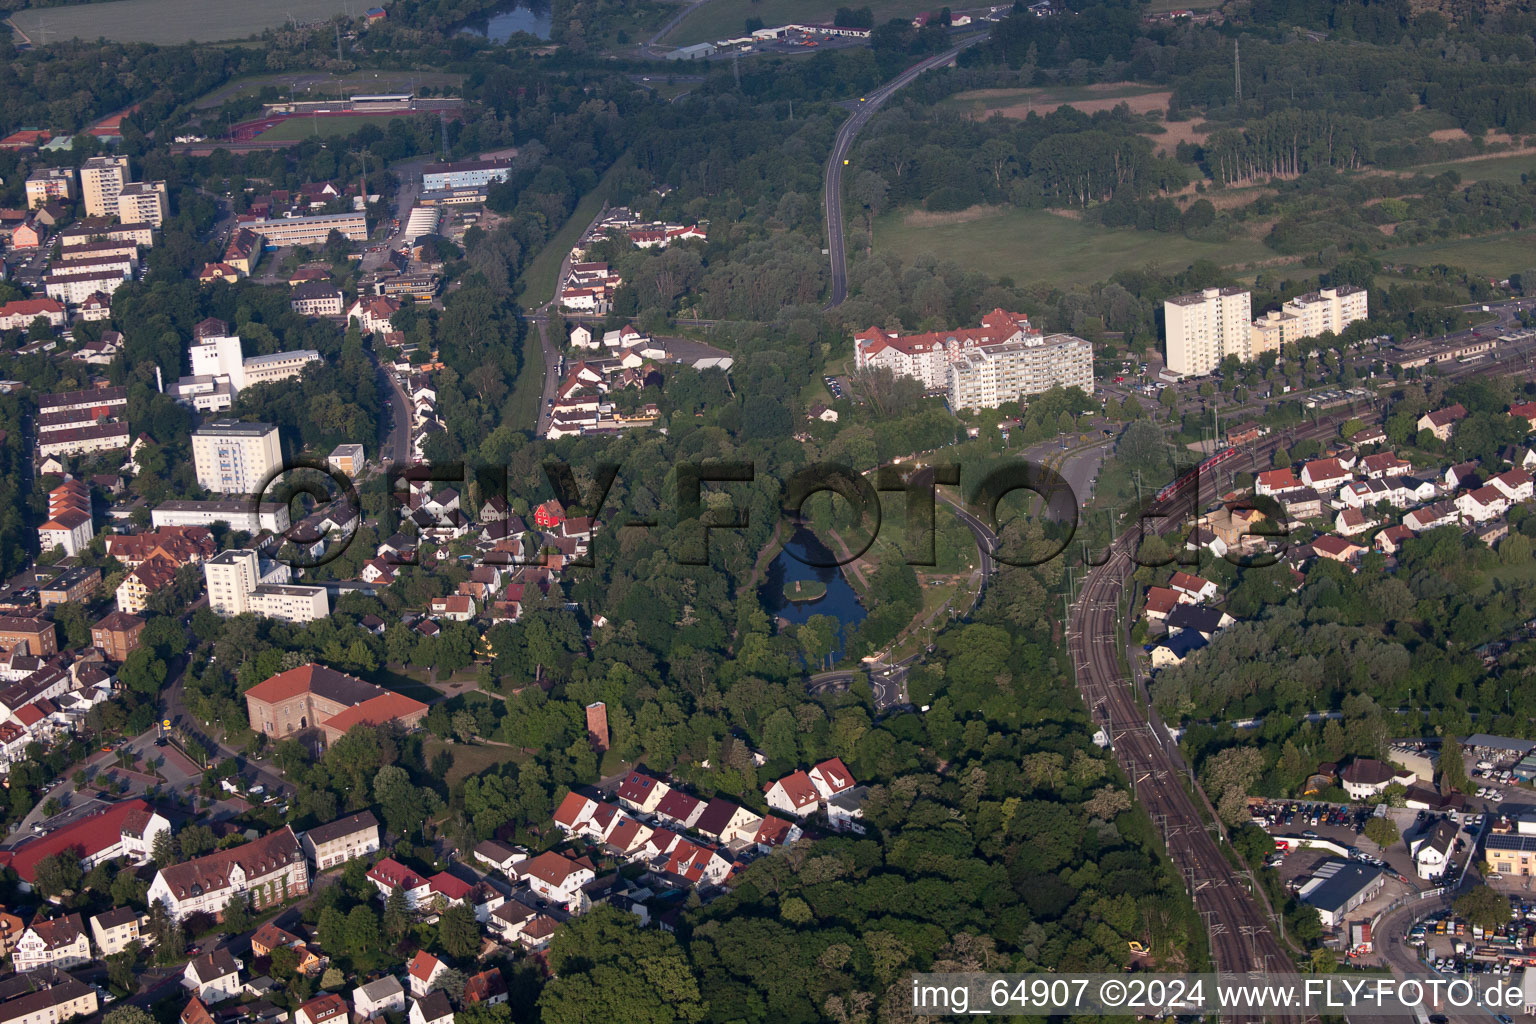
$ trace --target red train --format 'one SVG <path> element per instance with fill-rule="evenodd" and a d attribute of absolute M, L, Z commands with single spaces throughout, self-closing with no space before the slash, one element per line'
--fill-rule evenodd
<path fill-rule="evenodd" d="M 1157 492 L 1155 500 L 1160 502 L 1179 494 L 1195 484 L 1202 474 L 1215 467 L 1238 456 L 1242 450 L 1234 446 L 1222 450 L 1204 460 L 1194 469 L 1187 472 L 1171 483 L 1165 486 Z"/>

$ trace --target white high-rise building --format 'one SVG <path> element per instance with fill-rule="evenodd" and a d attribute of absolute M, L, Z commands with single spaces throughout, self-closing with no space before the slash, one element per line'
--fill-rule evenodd
<path fill-rule="evenodd" d="M 1213 372 L 1227 355 L 1234 355 L 1241 360 L 1251 359 L 1251 293 L 1241 288 L 1210 288 L 1198 293 L 1165 299 L 1166 366 L 1170 371 L 1181 376 L 1201 376 Z"/>
<path fill-rule="evenodd" d="M 228 420 L 216 420 L 192 432 L 192 443 L 195 468 L 199 484 L 210 491 L 223 494 L 258 494 L 282 464 L 278 431 L 276 425 Z"/>
<path fill-rule="evenodd" d="M 189 349 L 191 374 L 177 379 L 168 390 L 173 397 L 202 411 L 218 412 L 230 409 L 238 392 L 249 385 L 286 379 L 300 375 L 305 366 L 321 359 L 317 350 L 295 350 L 245 358 L 241 338 L 231 335 L 203 335 Z"/>
<path fill-rule="evenodd" d="M 130 182 L 122 186 L 116 200 L 116 213 L 122 223 L 148 224 L 156 228 L 161 227 L 168 212 L 166 181 Z"/>
<path fill-rule="evenodd" d="M 1026 336 L 1017 340 L 979 347 L 960 356 L 949 365 L 949 403 L 952 410 L 995 408 L 1005 402 L 1023 400 L 1057 387 L 1078 387 L 1091 396 L 1094 390 L 1092 345 L 1084 339 L 1066 334 L 1048 336 Z"/>
<path fill-rule="evenodd" d="M 329 613 L 328 596 L 325 588 L 290 584 L 291 572 L 287 565 L 261 559 L 255 550 L 247 549 L 232 549 L 221 552 L 203 563 L 210 610 L 224 618 L 249 613 L 290 622 L 303 623 L 325 617 Z"/>
<path fill-rule="evenodd" d="M 1315 337 L 1325 332 L 1340 333 L 1350 323 L 1368 318 L 1366 289 L 1350 286 L 1342 286 L 1299 295 L 1283 304 L 1282 313 L 1297 317 L 1298 327 L 1293 338 Z"/>
<path fill-rule="evenodd" d="M 88 216 L 111 217 L 117 214 L 117 199 L 128 179 L 128 158 L 124 156 L 98 156 L 87 159 L 80 169 L 80 185 L 85 211 Z"/>

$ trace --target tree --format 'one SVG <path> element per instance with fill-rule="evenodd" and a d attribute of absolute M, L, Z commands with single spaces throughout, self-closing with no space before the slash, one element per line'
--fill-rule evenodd
<path fill-rule="evenodd" d="M 1456 914 L 1475 926 L 1480 926 L 1486 931 L 1494 929 L 1510 921 L 1510 906 L 1507 898 L 1487 885 L 1479 885 L 1454 901 L 1453 907 Z"/>
<path fill-rule="evenodd" d="M 478 953 L 480 946 L 479 930 L 473 909 L 463 904 L 449 906 L 440 916 L 437 931 L 438 943 L 449 956 L 463 960 L 471 959 Z"/>
<path fill-rule="evenodd" d="M 289 947 L 279 947 L 271 951 L 270 958 L 270 966 L 272 977 L 281 980 L 290 980 L 296 976 L 299 962 L 298 953 Z"/>
<path fill-rule="evenodd" d="M 383 919 L 383 928 L 391 940 L 399 940 L 410 926 L 411 918 L 408 901 L 402 888 L 394 887 L 386 898 Z"/>
<path fill-rule="evenodd" d="M 43 897 L 58 896 L 78 889 L 83 879 L 83 874 L 77 857 L 70 851 L 63 851 L 40 859 L 35 869 L 34 886 Z"/>
<path fill-rule="evenodd" d="M 1442 742 L 1439 764 L 1441 787 L 1448 787 L 1460 792 L 1466 792 L 1470 787 L 1460 744 L 1454 736 L 1445 736 Z"/>
<path fill-rule="evenodd" d="M 251 925 L 252 916 L 245 892 L 238 892 L 231 897 L 223 912 L 222 923 L 231 934 L 246 931 Z"/>
<path fill-rule="evenodd" d="M 121 1005 L 107 1012 L 103 1018 L 103 1024 L 155 1024 L 155 1019 L 145 1010 L 135 1006 Z"/>
<path fill-rule="evenodd" d="M 456 1004 L 461 1000 L 466 979 L 462 971 L 449 967 L 438 973 L 432 982 L 431 989 L 444 991 Z"/>
<path fill-rule="evenodd" d="M 1363 830 L 1365 836 L 1384 850 L 1396 843 L 1400 837 L 1400 830 L 1390 818 L 1373 816 L 1366 823 Z"/>
<path fill-rule="evenodd" d="M 1166 452 L 1161 430 L 1149 421 L 1138 420 L 1127 427 L 1117 443 L 1116 452 L 1120 459 L 1137 468 L 1148 468 L 1165 465 L 1166 461 Z"/>
<path fill-rule="evenodd" d="M 554 975 L 538 999 L 543 1024 L 588 1024 L 592 1021 L 621 1020 L 629 1024 L 690 1024 L 704 1019 L 706 1010 L 695 974 L 674 936 L 656 929 L 641 929 L 636 918 L 608 906 L 599 906 L 558 930 L 551 946 L 548 963 Z"/>

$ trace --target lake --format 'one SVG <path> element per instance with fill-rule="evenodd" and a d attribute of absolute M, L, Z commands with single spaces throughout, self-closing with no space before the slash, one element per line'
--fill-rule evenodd
<path fill-rule="evenodd" d="M 552 15 L 548 0 L 534 0 L 533 4 L 521 3 L 499 9 L 482 18 L 473 19 L 460 28 L 460 33 L 480 36 L 494 43 L 504 43 L 512 36 L 519 33 L 531 34 L 542 40 L 549 40 L 551 31 Z"/>
<path fill-rule="evenodd" d="M 814 615 L 830 615 L 840 623 L 833 660 L 841 659 L 847 634 L 867 617 L 867 612 L 839 568 L 808 565 L 805 561 L 830 562 L 835 556 L 810 533 L 799 529 L 770 564 L 766 580 L 758 589 L 758 601 L 771 618 L 782 619 L 793 624 L 802 624 Z M 789 601 L 784 594 L 785 584 L 797 580 L 815 580 L 827 586 L 825 595 L 814 601 Z"/>

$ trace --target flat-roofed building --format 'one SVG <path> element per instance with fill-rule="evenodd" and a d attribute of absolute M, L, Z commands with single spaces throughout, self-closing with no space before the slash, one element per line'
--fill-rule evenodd
<path fill-rule="evenodd" d="M 224 494 L 258 494 L 283 463 L 277 427 L 271 424 L 230 420 L 216 420 L 192 432 L 193 457 L 198 483 L 209 491 Z"/>
<path fill-rule="evenodd" d="M 1056 334 L 1043 337 L 1035 336 L 975 349 L 952 362 L 949 367 L 949 403 L 953 410 L 995 408 L 1005 402 L 1022 401 L 1055 388 L 1078 388 L 1088 395 L 1094 392 L 1092 346 L 1088 341 L 1071 335 Z"/>
<path fill-rule="evenodd" d="M 262 237 L 267 246 L 276 247 L 297 245 L 320 246 L 326 243 L 333 230 L 349 241 L 359 242 L 367 240 L 366 216 L 363 211 L 261 220 L 248 222 L 242 226 Z"/>
<path fill-rule="evenodd" d="M 86 160 L 80 170 L 80 186 L 85 213 L 92 217 L 114 217 L 118 214 L 117 199 L 128 179 L 128 158 L 124 156 L 96 156 Z"/>
<path fill-rule="evenodd" d="M 1166 362 L 1168 370 L 1181 376 L 1201 376 L 1213 372 L 1227 355 L 1235 355 L 1241 360 L 1251 359 L 1251 293 L 1242 288 L 1209 288 L 1199 292 L 1170 298 L 1164 301 Z"/>
<path fill-rule="evenodd" d="M 125 223 L 146 223 L 155 228 L 161 227 L 168 213 L 166 181 L 129 182 L 123 186 L 117 198 L 117 216 Z"/>
<path fill-rule="evenodd" d="M 447 163 L 427 164 L 422 171 L 422 190 L 428 192 L 447 190 L 484 187 L 493 182 L 502 182 L 507 180 L 510 174 L 511 162 L 502 160 L 467 160 Z"/>

